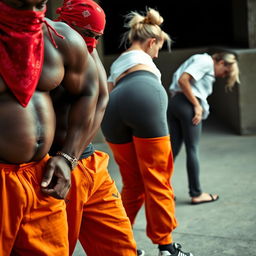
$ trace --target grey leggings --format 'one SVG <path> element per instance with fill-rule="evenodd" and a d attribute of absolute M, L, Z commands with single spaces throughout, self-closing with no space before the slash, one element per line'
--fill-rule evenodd
<path fill-rule="evenodd" d="M 142 138 L 154 138 L 169 135 L 166 112 L 167 112 L 168 98 L 165 89 L 159 82 L 154 74 L 150 72 L 139 70 L 131 73 L 122 78 L 110 94 L 110 97 L 101 126 L 103 134 L 108 142 L 119 144 L 131 142 L 134 136 Z"/>
<path fill-rule="evenodd" d="M 188 177 L 189 189 L 189 193 L 191 197 L 199 196 L 202 192 L 199 179 L 199 144 L 202 127 L 202 121 L 197 125 L 192 125 L 192 120 L 194 113 L 193 105 L 187 100 L 186 96 L 182 93 L 178 93 L 173 97 L 169 98 L 168 112 L 167 113 L 169 129 L 170 131 L 171 141 L 174 158 L 175 159 L 179 152 L 181 148 L 183 142 L 185 143 L 186 155 L 186 164 Z"/>

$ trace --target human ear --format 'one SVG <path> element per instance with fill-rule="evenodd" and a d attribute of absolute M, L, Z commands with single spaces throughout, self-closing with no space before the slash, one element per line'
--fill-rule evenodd
<path fill-rule="evenodd" d="M 150 38 L 149 41 L 149 48 L 151 49 L 152 48 L 155 43 L 156 45 L 156 39 L 154 38 Z"/>

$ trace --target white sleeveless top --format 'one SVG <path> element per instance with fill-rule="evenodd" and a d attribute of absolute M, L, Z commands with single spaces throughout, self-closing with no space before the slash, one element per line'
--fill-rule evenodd
<path fill-rule="evenodd" d="M 114 84 L 116 83 L 116 79 L 123 73 L 134 66 L 138 65 L 139 64 L 143 64 L 149 66 L 154 74 L 156 75 L 160 83 L 161 83 L 161 74 L 159 70 L 156 66 L 151 56 L 143 51 L 144 50 L 133 50 L 122 53 L 112 64 L 110 70 L 110 75 L 108 78 L 108 82 L 112 82 Z"/>

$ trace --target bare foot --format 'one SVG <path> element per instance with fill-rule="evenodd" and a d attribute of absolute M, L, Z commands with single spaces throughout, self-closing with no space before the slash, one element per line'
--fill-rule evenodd
<path fill-rule="evenodd" d="M 213 202 L 219 199 L 219 196 L 215 194 L 216 195 L 211 195 L 213 194 L 203 192 L 200 196 L 194 197 L 191 198 L 191 204 L 199 204 Z"/>

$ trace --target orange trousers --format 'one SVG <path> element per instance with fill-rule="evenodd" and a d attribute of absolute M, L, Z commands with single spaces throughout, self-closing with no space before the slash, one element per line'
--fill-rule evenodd
<path fill-rule="evenodd" d="M 69 193 L 66 199 L 69 230 L 70 256 L 73 252 L 78 238 L 88 256 L 133 256 L 137 255 L 136 250 L 136 244 L 134 239 L 131 225 L 122 203 L 120 195 L 113 180 L 111 178 L 107 169 L 109 157 L 106 153 L 102 152 L 96 150 L 90 157 L 80 160 L 78 166 L 72 172 L 72 185 Z"/>
<path fill-rule="evenodd" d="M 122 177 L 123 185 L 121 194 L 124 206 L 133 226 L 137 214 L 144 202 L 147 222 L 147 234 L 154 244 L 168 244 L 172 242 L 171 232 L 176 228 L 177 224 L 175 216 L 175 210 L 174 193 L 170 181 L 173 171 L 173 159 L 169 136 L 163 136 L 165 137 L 149 138 L 143 138 L 133 137 L 133 142 L 122 144 L 118 144 L 108 143 L 113 153 L 115 160 L 119 166 L 120 172 Z"/>
<path fill-rule="evenodd" d="M 49 157 L 48 155 L 39 162 L 34 162 L 18 165 L 6 164 L 0 163 L 0 192 L 1 196 L 0 205 L 0 256 L 7 256 L 12 255 L 27 256 L 68 256 L 68 245 L 67 226 L 65 202 L 43 194 L 40 189 L 42 175 L 44 168 Z"/>

